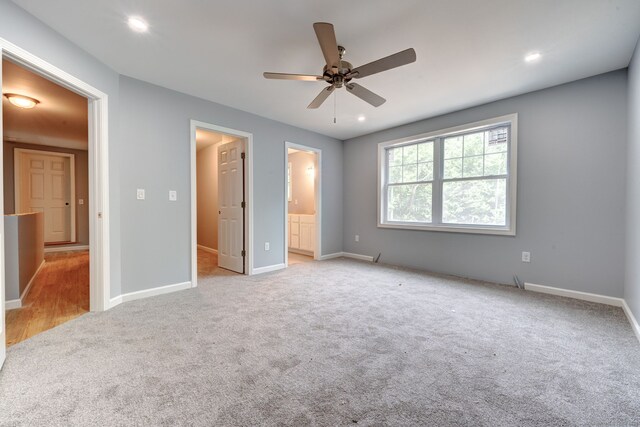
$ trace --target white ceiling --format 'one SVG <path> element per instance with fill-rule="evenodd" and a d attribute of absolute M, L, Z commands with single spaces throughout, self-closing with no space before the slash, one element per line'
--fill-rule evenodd
<path fill-rule="evenodd" d="M 2 93 L 13 93 L 28 96 L 36 99 L 41 102 L 31 109 L 22 109 L 11 104 L 5 96 L 2 97 L 3 115 L 3 138 L 8 141 L 54 146 L 86 150 L 88 146 L 88 103 L 86 99 L 46 79 L 7 60 L 2 60 Z"/>
<path fill-rule="evenodd" d="M 626 67 L 640 34 L 640 0 L 401 0 L 336 1 L 262 0 L 211 1 L 193 0 L 13 0 L 19 5 L 122 74 L 334 137 L 344 139 L 428 117 Z M 305 108 L 322 88 L 321 82 L 273 81 L 263 79 L 262 71 L 319 74 L 324 62 L 312 26 L 317 20 L 334 23 L 338 42 L 347 48 L 345 59 L 357 66 L 410 47 L 417 51 L 417 63 L 359 80 L 362 85 L 386 98 L 388 102 L 376 109 L 341 89 L 337 94 L 337 124 L 333 123 L 334 101 L 330 98 L 318 111 Z M 145 34 L 132 33 L 126 25 L 126 17 L 131 14 L 141 15 L 150 23 L 150 32 Z M 543 56 L 537 63 L 525 63 L 522 58 L 530 51 L 540 51 Z M 363 123 L 356 120 L 361 113 L 368 118 Z"/>

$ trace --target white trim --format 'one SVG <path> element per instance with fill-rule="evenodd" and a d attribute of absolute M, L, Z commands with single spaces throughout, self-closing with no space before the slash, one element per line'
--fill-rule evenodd
<path fill-rule="evenodd" d="M 90 250 L 90 245 L 55 245 L 57 246 L 52 246 L 46 247 L 45 245 L 44 253 L 66 252 L 81 251 Z"/>
<path fill-rule="evenodd" d="M 69 158 L 70 164 L 70 215 L 70 242 L 76 242 L 76 194 L 75 159 L 75 154 L 71 153 L 60 152 L 32 149 L 28 149 L 15 147 L 13 150 L 14 154 L 14 195 L 15 213 L 23 213 L 25 212 L 21 204 L 22 200 L 21 195 L 22 184 L 21 157 L 26 154 L 42 155 L 54 157 L 60 157 Z"/>
<path fill-rule="evenodd" d="M 9 300 L 5 301 L 5 310 L 9 310 L 21 308 L 22 306 L 22 300 L 20 299 L 15 299 L 13 300 Z"/>
<path fill-rule="evenodd" d="M 400 229 L 477 234 L 516 236 L 517 174 L 518 113 L 514 113 L 502 116 L 444 129 L 378 143 L 377 176 L 377 228 Z M 385 161 L 385 155 L 387 147 L 415 143 L 428 139 L 443 137 L 454 134 L 506 123 L 510 123 L 509 158 L 509 169 L 507 177 L 507 183 L 509 194 L 509 199 L 506 207 L 508 224 L 506 227 L 498 226 L 486 226 L 443 224 L 438 223 L 438 219 L 441 212 L 432 212 L 435 224 L 421 224 L 386 221 L 385 203 L 385 174 L 386 170 Z M 439 190 L 435 184 L 443 182 L 437 177 L 435 168 L 432 192 L 434 199 Z M 435 158 L 439 150 L 434 142 L 434 166 L 443 166 Z M 442 209 L 441 201 L 438 206 Z"/>
<path fill-rule="evenodd" d="M 634 315 L 630 308 L 625 300 L 623 300 L 622 308 L 626 315 L 629 321 L 637 339 L 640 341 L 640 325 Z"/>
<path fill-rule="evenodd" d="M 167 285 L 149 289 L 127 293 L 116 297 L 110 300 L 110 307 L 112 308 L 122 303 L 155 296 L 162 295 L 187 289 L 192 287 L 191 281 Z"/>
<path fill-rule="evenodd" d="M 288 152 L 290 148 L 306 152 L 313 152 L 315 156 L 314 200 L 315 216 L 314 226 L 315 230 L 315 247 L 312 255 L 316 261 L 322 259 L 322 191 L 322 150 L 318 148 L 285 141 L 284 146 L 285 177 L 284 218 L 284 225 L 283 256 L 285 268 L 288 266 L 288 254 L 289 250 L 288 243 L 288 205 L 289 201 L 287 196 L 288 190 L 288 176 L 289 154 Z"/>
<path fill-rule="evenodd" d="M 236 137 L 245 139 L 244 147 L 245 153 L 245 192 L 247 208 L 245 223 L 245 245 L 247 257 L 246 262 L 246 275 L 255 275 L 254 268 L 253 227 L 254 197 L 253 196 L 253 134 L 246 132 L 228 128 L 209 123 L 199 121 L 191 119 L 190 122 L 190 159 L 191 211 L 191 286 L 196 288 L 198 275 L 197 274 L 197 190 L 196 167 L 196 129 L 208 130 Z"/>
<path fill-rule="evenodd" d="M 90 311 L 102 311 L 108 309 L 110 298 L 110 263 L 109 188 L 108 129 L 108 95 L 101 91 L 8 41 L 0 37 L 0 56 L 8 58 L 22 66 L 88 99 L 88 154 L 89 184 L 89 230 L 92 249 L 90 253 Z M 0 292 L 4 292 L 4 275 L 0 273 Z M 2 129 L 0 125 L 0 140 L 2 140 Z M 5 313 L 0 313 L 3 318 Z"/>
<path fill-rule="evenodd" d="M 360 260 L 364 261 L 373 262 L 373 257 L 371 256 L 364 255 L 346 252 L 342 252 L 342 257 Z"/>
<path fill-rule="evenodd" d="M 37 276 L 45 264 L 45 260 L 42 260 L 41 264 L 39 265 L 37 269 L 32 276 L 22 293 L 19 299 L 10 300 L 5 302 L 5 309 L 13 309 L 22 307 L 22 303 L 28 294 Z"/>
<path fill-rule="evenodd" d="M 283 269 L 287 268 L 285 267 L 287 266 L 283 263 L 279 263 L 281 264 L 276 264 L 268 266 L 262 267 L 254 268 L 253 273 L 254 275 L 266 273 Z"/>
<path fill-rule="evenodd" d="M 323 261 L 326 260 L 333 259 L 337 258 L 344 257 L 344 256 L 343 252 L 339 252 L 330 254 L 324 255 L 322 255 L 319 260 Z"/>
<path fill-rule="evenodd" d="M 31 288 L 34 282 L 36 277 L 44 266 L 46 262 L 43 258 L 41 263 L 38 267 L 36 271 L 35 271 L 27 285 L 20 296 L 20 300 L 23 301 L 26 297 L 30 291 Z"/>
<path fill-rule="evenodd" d="M 213 248 L 208 247 L 203 245 L 198 244 L 197 247 L 197 249 L 203 250 L 203 251 L 214 254 L 218 254 L 218 250 Z"/>
<path fill-rule="evenodd" d="M 577 291 L 554 287 L 534 284 L 530 283 L 525 283 L 525 290 L 559 296 L 609 305 L 618 307 L 622 307 L 624 300 L 621 298 L 611 297 L 603 295 Z"/>

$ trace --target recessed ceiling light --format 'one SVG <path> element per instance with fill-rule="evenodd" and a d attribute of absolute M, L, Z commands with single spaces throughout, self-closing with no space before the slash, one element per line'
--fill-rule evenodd
<path fill-rule="evenodd" d="M 149 26 L 147 22 L 143 19 L 139 17 L 133 16 L 132 16 L 128 18 L 128 24 L 130 28 L 134 31 L 142 33 L 148 31 Z"/>
<path fill-rule="evenodd" d="M 367 118 L 363 115 L 359 115 L 361 116 L 358 116 L 357 120 L 360 122 L 364 122 L 366 119 Z"/>
<path fill-rule="evenodd" d="M 5 95 L 8 99 L 10 103 L 18 107 L 25 109 L 30 109 L 35 107 L 39 102 L 38 100 L 30 97 L 11 93 L 7 93 L 3 95 Z"/>
<path fill-rule="evenodd" d="M 534 52 L 527 54 L 524 58 L 526 62 L 533 62 L 541 58 L 541 53 L 539 52 Z"/>

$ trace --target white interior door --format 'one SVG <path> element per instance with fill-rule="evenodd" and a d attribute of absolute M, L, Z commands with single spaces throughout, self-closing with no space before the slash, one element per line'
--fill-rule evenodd
<path fill-rule="evenodd" d="M 243 165 L 242 160 L 243 140 L 237 140 L 218 147 L 218 198 L 219 204 L 218 227 L 218 263 L 219 267 L 231 270 L 239 273 L 243 273 L 244 258 L 242 253 L 244 236 L 243 231 L 243 225 L 244 219 L 242 203 L 244 198 L 243 191 Z"/>
<path fill-rule="evenodd" d="M 20 165 L 19 180 L 16 184 L 19 195 L 16 209 L 16 213 L 39 212 L 44 212 L 44 243 L 63 242 L 72 241 L 72 195 L 71 158 L 67 156 L 62 156 L 39 154 L 31 152 L 20 152 Z"/>

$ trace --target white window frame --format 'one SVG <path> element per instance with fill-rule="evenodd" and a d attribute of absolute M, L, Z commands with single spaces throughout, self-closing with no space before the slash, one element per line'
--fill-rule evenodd
<path fill-rule="evenodd" d="M 402 229 L 480 234 L 516 236 L 517 171 L 517 140 L 518 132 L 517 121 L 518 115 L 516 113 L 507 115 L 417 135 L 385 142 L 378 143 L 378 208 L 377 219 L 379 228 Z M 442 212 L 442 204 L 441 191 L 443 182 L 442 173 L 442 156 L 440 144 L 434 143 L 434 174 L 432 188 L 432 215 L 433 223 L 422 223 L 391 221 L 386 221 L 387 207 L 387 179 L 386 175 L 387 169 L 386 153 L 388 148 L 422 142 L 461 133 L 495 127 L 500 125 L 506 125 L 510 126 L 506 210 L 506 226 L 470 225 L 456 225 L 439 223 Z"/>

